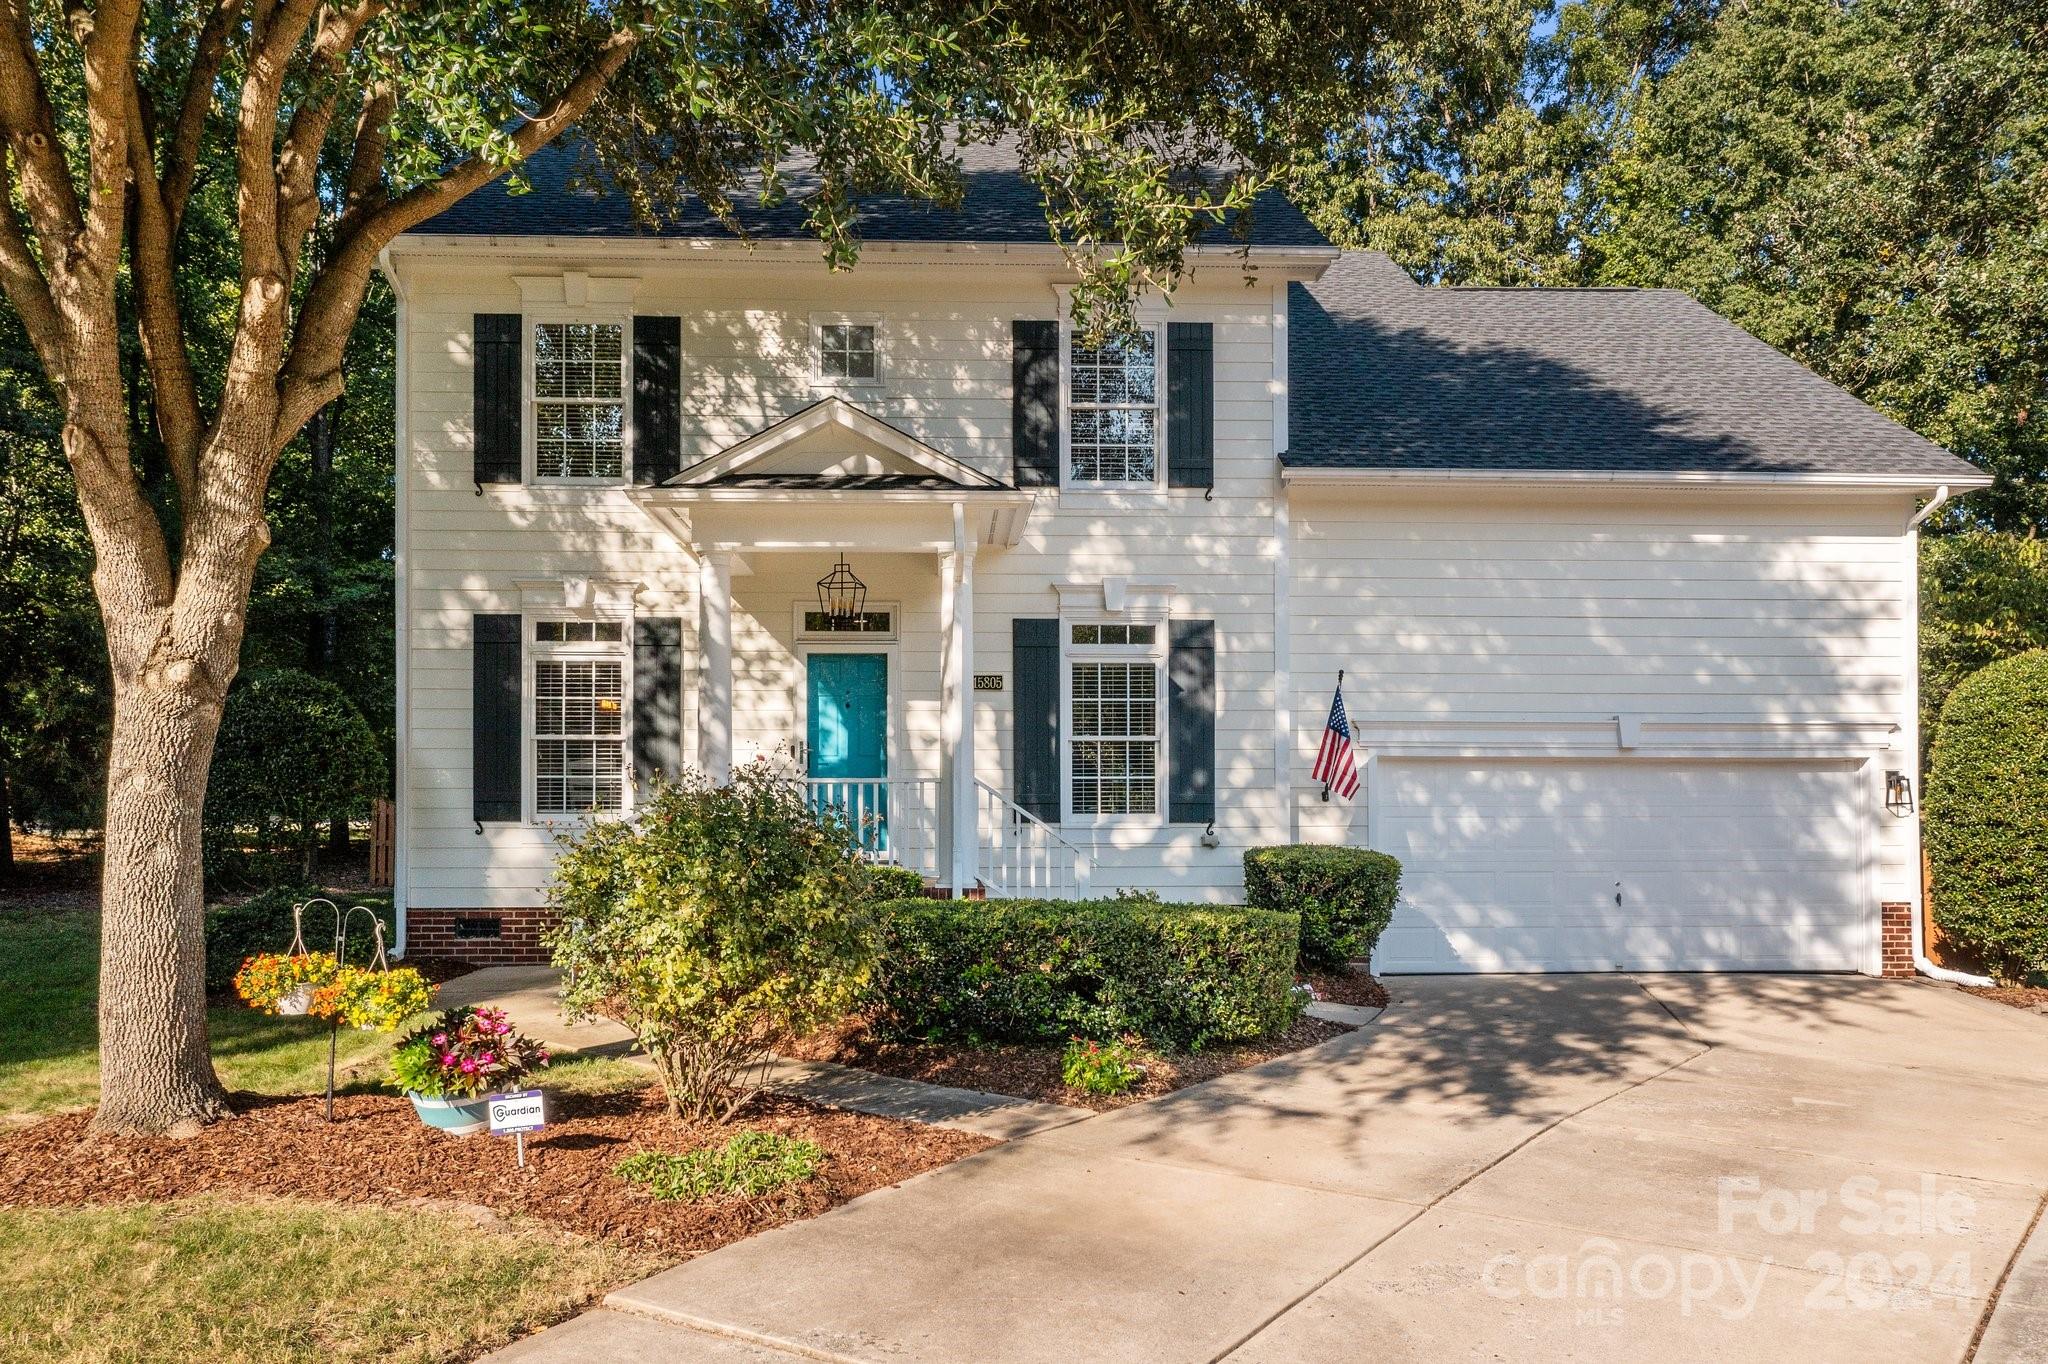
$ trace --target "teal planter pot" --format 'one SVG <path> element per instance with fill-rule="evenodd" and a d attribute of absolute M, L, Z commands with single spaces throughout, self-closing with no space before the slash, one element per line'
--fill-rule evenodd
<path fill-rule="evenodd" d="M 484 1130 L 488 1127 L 489 1098 L 485 1096 L 464 1100 L 425 1096 L 408 1091 L 407 1096 L 424 1124 L 453 1136 L 468 1136 Z"/>

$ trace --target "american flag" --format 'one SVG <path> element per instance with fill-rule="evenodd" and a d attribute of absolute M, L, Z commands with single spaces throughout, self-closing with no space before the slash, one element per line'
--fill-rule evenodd
<path fill-rule="evenodd" d="M 1359 786 L 1359 777 L 1352 744 L 1352 736 L 1343 700 L 1340 681 L 1334 695 L 1321 744 L 1312 771 L 1312 779 L 1324 782 L 1326 798 L 1331 791 L 1348 800 L 1354 796 Z"/>

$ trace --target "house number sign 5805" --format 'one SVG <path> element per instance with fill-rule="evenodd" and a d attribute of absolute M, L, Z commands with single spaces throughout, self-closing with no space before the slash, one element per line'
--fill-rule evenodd
<path fill-rule="evenodd" d="M 1004 688 L 1004 676 L 1000 674 L 974 674 L 974 690 L 978 692 L 1001 692 Z"/>

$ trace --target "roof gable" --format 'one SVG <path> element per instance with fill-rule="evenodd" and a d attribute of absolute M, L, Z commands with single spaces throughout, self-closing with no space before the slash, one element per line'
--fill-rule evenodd
<path fill-rule="evenodd" d="M 669 487 L 752 485 L 998 489 L 1007 486 L 836 395 L 814 403 L 688 467 L 664 482 Z"/>

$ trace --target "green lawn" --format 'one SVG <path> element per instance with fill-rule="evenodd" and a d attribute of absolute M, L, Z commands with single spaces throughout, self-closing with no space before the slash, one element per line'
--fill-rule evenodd
<path fill-rule="evenodd" d="M 0 994 L 0 1123 L 20 1121 L 96 1103 L 98 1087 L 96 1047 L 97 915 L 94 909 L 36 909 L 0 908 L 0 979 L 10 983 Z M 228 1088 L 275 1094 L 313 1092 L 324 1088 L 328 1027 L 304 1018 L 269 1017 L 228 1002 L 209 1010 L 209 1029 L 218 1070 Z M 339 1084 L 374 1085 L 393 1037 L 344 1029 L 339 1038 Z"/>
<path fill-rule="evenodd" d="M 66 1209 L 0 1209 L 0 1360 L 8 1364 L 170 1364 L 196 1360 L 249 1364 L 311 1360 L 417 1362 L 469 1358 L 521 1331 L 559 1319 L 600 1292 L 649 1268 L 620 1250 L 567 1237 L 536 1224 L 478 1224 L 444 1213 L 245 1198 Z"/>

